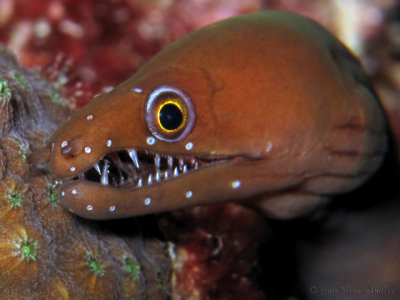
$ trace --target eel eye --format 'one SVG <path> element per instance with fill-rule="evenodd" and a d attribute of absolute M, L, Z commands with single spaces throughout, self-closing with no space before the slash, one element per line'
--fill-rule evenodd
<path fill-rule="evenodd" d="M 195 114 L 192 102 L 189 97 L 180 90 L 176 88 L 168 86 L 162 86 L 152 91 L 148 98 L 146 106 L 146 114 L 145 118 L 147 127 L 155 137 L 168 142 L 175 142 L 184 138 L 192 130 L 195 119 Z"/>
<path fill-rule="evenodd" d="M 166 131 L 177 131 L 180 127 L 184 125 L 183 110 L 178 101 L 170 100 L 163 103 L 159 107 L 158 114 L 158 118 L 159 126 Z"/>

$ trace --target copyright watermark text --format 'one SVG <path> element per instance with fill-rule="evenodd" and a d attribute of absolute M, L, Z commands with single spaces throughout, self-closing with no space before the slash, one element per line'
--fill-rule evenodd
<path fill-rule="evenodd" d="M 308 292 L 311 294 L 315 294 L 329 296 L 329 295 L 334 296 L 340 295 L 345 296 L 363 295 L 368 296 L 387 296 L 400 295 L 400 289 L 397 289 L 388 285 L 372 285 L 366 288 L 362 288 L 350 285 L 346 285 L 338 287 L 325 287 L 313 285 L 308 288 Z"/>

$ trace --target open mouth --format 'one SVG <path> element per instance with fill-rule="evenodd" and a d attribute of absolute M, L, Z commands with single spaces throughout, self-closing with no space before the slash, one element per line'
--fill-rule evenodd
<path fill-rule="evenodd" d="M 219 163 L 229 162 L 230 157 L 214 157 L 210 158 L 193 156 L 161 154 L 145 150 L 130 149 L 128 150 L 122 150 L 108 153 L 92 167 L 81 174 L 73 178 L 73 180 L 84 180 L 101 184 L 107 186 L 122 188 L 138 188 L 174 178 L 190 173 L 202 168 Z"/>

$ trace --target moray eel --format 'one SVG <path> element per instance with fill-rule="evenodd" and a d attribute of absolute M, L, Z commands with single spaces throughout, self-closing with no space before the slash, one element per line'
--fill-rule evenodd
<path fill-rule="evenodd" d="M 39 157 L 49 160 L 49 168 L 61 181 L 58 194 L 61 203 L 76 214 L 89 219 L 107 219 L 128 217 L 178 209 L 191 206 L 232 201 L 239 201 L 274 216 L 288 218 L 305 213 L 335 196 L 355 189 L 368 180 L 380 166 L 388 147 L 387 127 L 384 113 L 357 60 L 336 38 L 312 20 L 288 12 L 268 11 L 230 18 L 200 29 L 173 43 L 146 63 L 130 78 L 108 93 L 97 96 L 87 105 L 79 110 L 56 131 L 45 149 L 32 154 L 31 162 Z"/>

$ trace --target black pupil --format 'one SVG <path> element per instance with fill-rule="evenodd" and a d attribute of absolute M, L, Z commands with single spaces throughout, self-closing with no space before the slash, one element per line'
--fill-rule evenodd
<path fill-rule="evenodd" d="M 161 109 L 159 115 L 159 119 L 160 123 L 165 129 L 170 130 L 174 130 L 178 128 L 182 123 L 183 119 L 183 116 L 181 111 L 177 105 L 169 103 L 170 104 L 165 104 Z"/>

